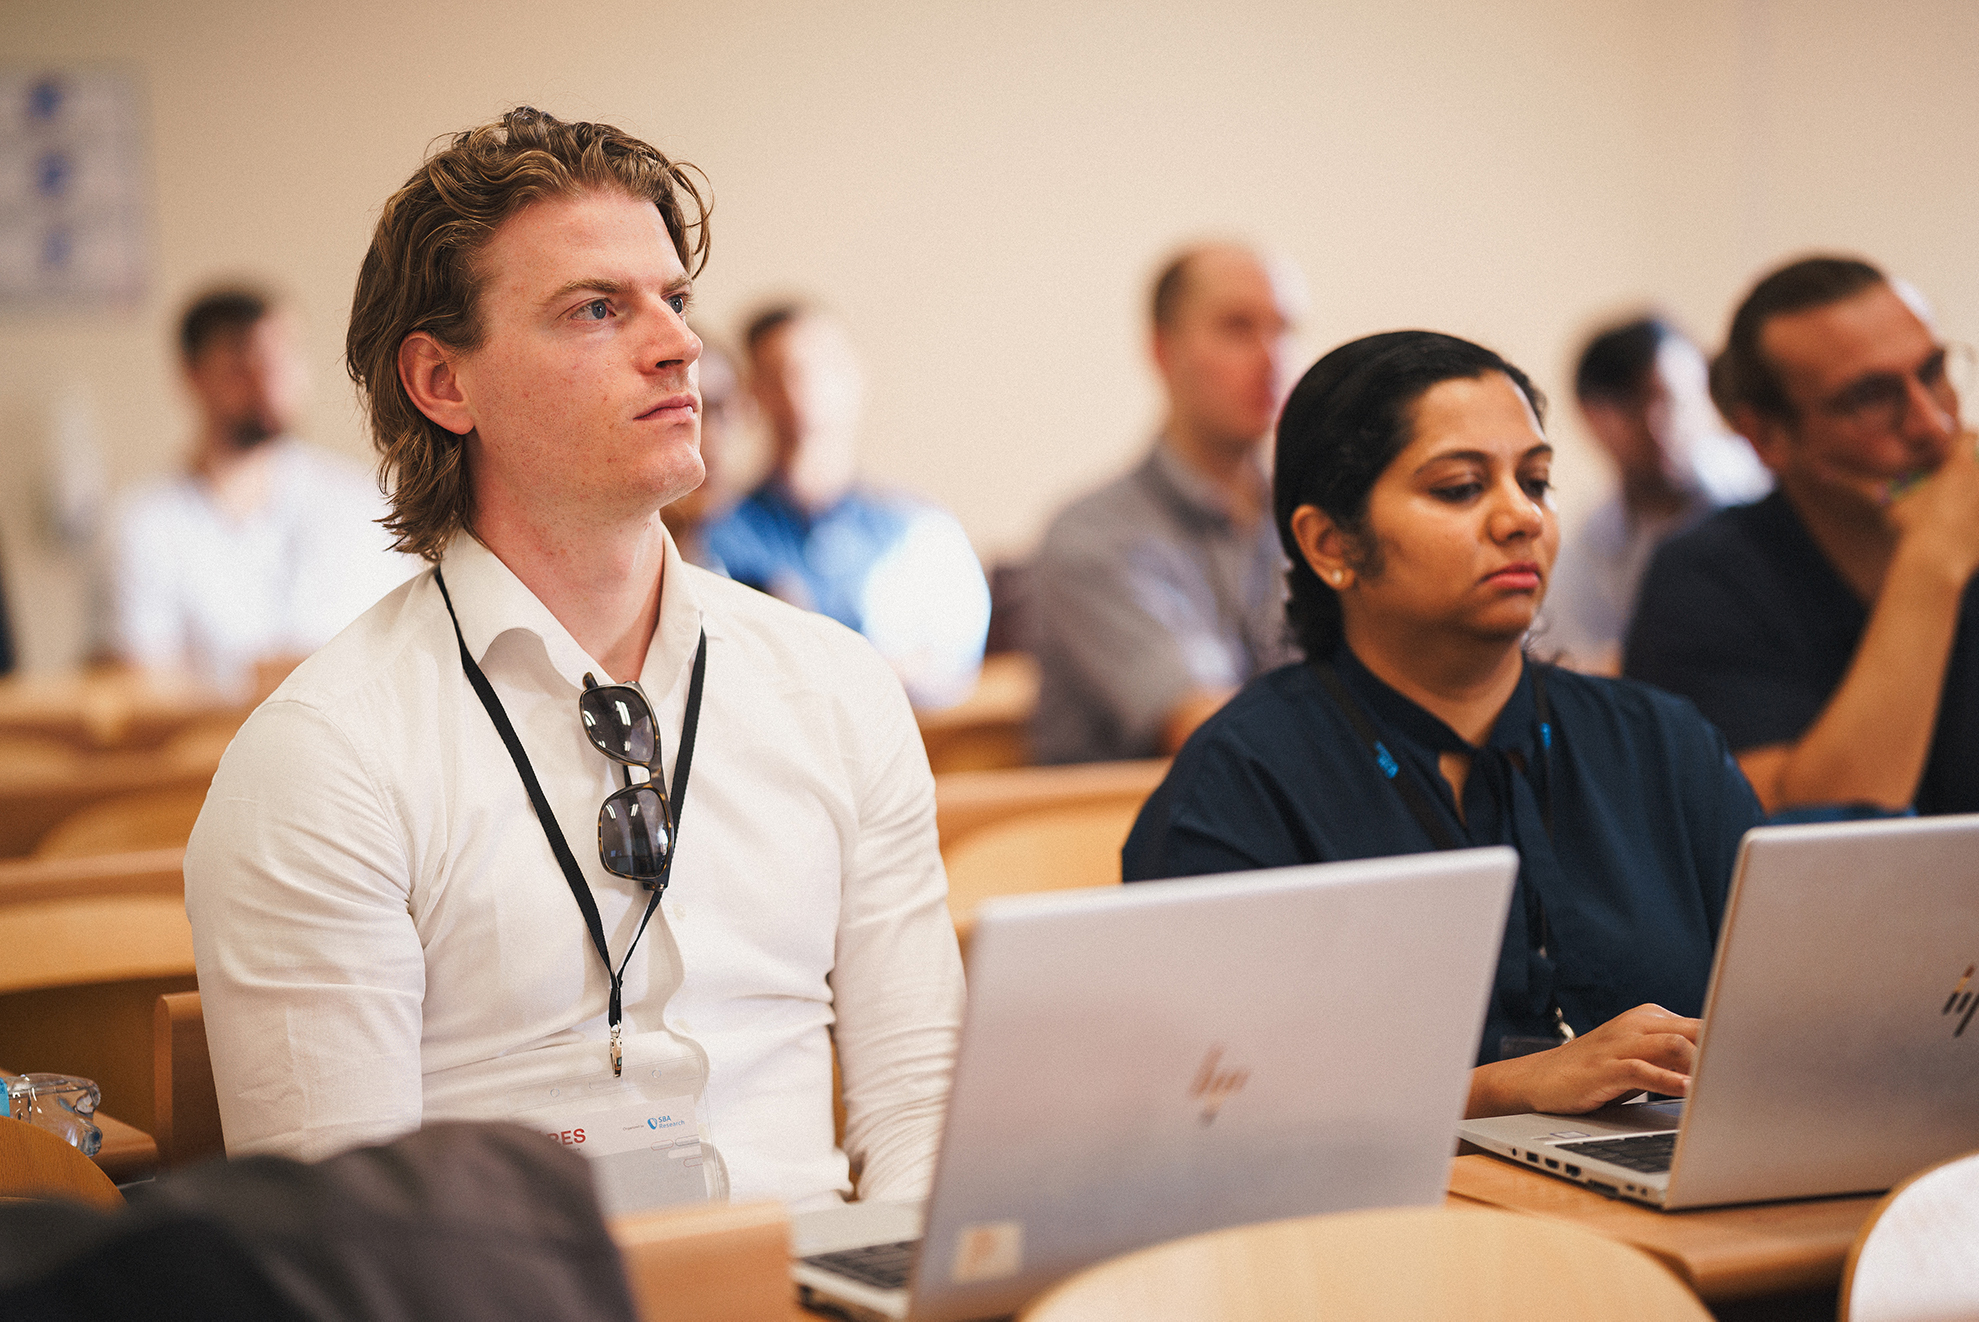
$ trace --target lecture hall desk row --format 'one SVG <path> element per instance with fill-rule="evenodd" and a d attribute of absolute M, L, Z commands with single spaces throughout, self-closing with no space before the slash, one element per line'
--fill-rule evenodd
<path fill-rule="evenodd" d="M 1458 1208 L 1482 1205 L 1572 1222 L 1646 1251 L 1666 1264 L 1709 1305 L 1831 1289 L 1838 1284 L 1846 1252 L 1880 1199 L 1872 1195 L 1712 1209 L 1666 1214 L 1626 1202 L 1609 1200 L 1588 1190 L 1482 1155 L 1465 1155 L 1454 1160 L 1446 1206 Z M 143 1178 L 155 1172 L 158 1151 L 150 1136 L 110 1116 L 99 1116 L 106 1137 L 97 1163 L 119 1183 Z M 816 1317 L 792 1301 L 792 1318 Z"/>

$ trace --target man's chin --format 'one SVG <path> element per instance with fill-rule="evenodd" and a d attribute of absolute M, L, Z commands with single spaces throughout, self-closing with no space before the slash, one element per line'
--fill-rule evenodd
<path fill-rule="evenodd" d="M 245 451 L 260 447 L 280 435 L 279 429 L 271 427 L 259 420 L 250 420 L 236 423 L 229 430 L 229 437 L 236 450 Z"/>

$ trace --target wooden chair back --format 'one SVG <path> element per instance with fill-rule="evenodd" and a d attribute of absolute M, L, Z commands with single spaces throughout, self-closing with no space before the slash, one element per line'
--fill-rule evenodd
<path fill-rule="evenodd" d="M 980 828 L 943 852 L 949 885 L 949 907 L 959 938 L 966 942 L 973 928 L 975 910 L 983 900 L 996 896 L 1114 885 L 1121 881 L 1120 850 L 1138 812 L 1138 803 L 1097 802 L 1070 806 L 1035 809 Z"/>
<path fill-rule="evenodd" d="M 1072 1277 L 1036 1300 L 1020 1314 L 1020 1322 L 1401 1322 L 1578 1322 L 1593 1317 L 1619 1322 L 1709 1322 L 1710 1312 L 1670 1270 L 1642 1251 L 1568 1222 L 1487 1209 L 1403 1208 L 1320 1216 L 1243 1226 L 1182 1239 L 1108 1261 Z"/>
<path fill-rule="evenodd" d="M 1024 653 L 1008 652 L 986 657 L 975 690 L 963 701 L 951 707 L 916 714 L 931 768 L 938 775 L 951 772 L 1022 766 L 1029 761 L 1028 726 L 1037 701 L 1038 681 L 1036 662 Z"/>
<path fill-rule="evenodd" d="M 68 858 L 118 854 L 157 849 L 184 848 L 204 803 L 207 788 L 194 784 L 141 790 L 109 797 L 77 810 L 50 829 L 32 851 L 35 858 Z"/>
<path fill-rule="evenodd" d="M 1166 759 L 955 772 L 936 776 L 937 826 L 943 853 L 973 832 L 1007 818 L 1042 809 L 1108 804 L 1138 809 L 1159 785 L 1170 763 Z"/>
<path fill-rule="evenodd" d="M 54 1134 L 20 1120 L 0 1116 L 0 1199 L 19 1199 L 54 1196 L 75 1199 L 99 1208 L 112 1209 L 123 1206 L 125 1199 L 116 1186 L 89 1158 Z"/>
<path fill-rule="evenodd" d="M 34 762 L 14 764 L 0 763 L 0 858 L 27 856 L 56 825 L 76 813 L 126 794 L 174 790 L 204 792 L 218 766 L 218 757 L 209 745 L 200 745 L 182 756 L 160 751 L 117 751 L 77 755 L 58 767 Z"/>
<path fill-rule="evenodd" d="M 669 1209 L 612 1219 L 610 1229 L 622 1256 L 635 1307 L 641 1322 L 753 1322 L 797 1316 L 789 1259 L 789 1223 L 783 1205 L 772 1202 L 701 1207 L 689 1210 Z"/>
<path fill-rule="evenodd" d="M 193 991 L 158 996 L 154 1014 L 154 1104 L 152 1133 L 158 1148 L 161 1166 L 168 1169 L 225 1153 L 221 1119 L 204 1027 L 200 993 Z"/>
<path fill-rule="evenodd" d="M 159 896 L 183 900 L 183 870 L 184 848 L 176 847 L 87 857 L 52 859 L 0 859 L 0 913 L 14 905 L 43 901 L 131 895 Z"/>
<path fill-rule="evenodd" d="M 182 849 L 99 858 L 0 862 L 0 1018 L 0 1059 L 14 1069 L 71 1073 L 96 1080 L 107 1112 L 145 1124 L 154 1112 L 153 1018 L 159 995 L 195 989 L 190 928 L 183 909 Z"/>
<path fill-rule="evenodd" d="M 1847 1256 L 1840 1294 L 1840 1322 L 1931 1322 L 1951 1318 L 1979 1318 L 1979 1151 L 1933 1166 L 1892 1189 L 1864 1224 Z"/>
<path fill-rule="evenodd" d="M 214 692 L 189 676 L 119 666 L 57 674 L 15 675 L 0 680 L 0 738 L 19 736 L 40 737 L 79 751 L 154 749 L 169 740 L 189 724 L 215 717 L 242 719 L 247 708 L 236 698 Z"/>

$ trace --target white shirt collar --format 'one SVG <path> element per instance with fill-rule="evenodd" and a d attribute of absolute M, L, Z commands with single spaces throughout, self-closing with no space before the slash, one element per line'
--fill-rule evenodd
<path fill-rule="evenodd" d="M 514 631 L 538 638 L 548 662 L 574 693 L 581 692 L 586 671 L 604 678 L 604 669 L 571 635 L 542 602 L 495 553 L 470 534 L 462 533 L 448 546 L 442 561 L 446 584 L 464 640 L 478 663 L 485 664 L 496 641 Z M 640 683 L 655 697 L 669 692 L 690 665 L 702 627 L 702 611 L 689 583 L 686 565 L 670 535 L 663 530 L 662 589 L 658 625 L 641 670 Z"/>

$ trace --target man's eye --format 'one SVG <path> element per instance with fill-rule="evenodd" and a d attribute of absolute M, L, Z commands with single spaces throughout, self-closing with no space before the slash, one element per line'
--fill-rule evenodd
<path fill-rule="evenodd" d="M 684 293 L 677 293 L 667 296 L 667 303 L 677 315 L 684 315 L 688 304 L 688 295 Z"/>
<path fill-rule="evenodd" d="M 579 311 L 580 318 L 601 321 L 607 318 L 611 311 L 611 305 L 607 299 L 596 299 L 584 305 Z"/>

